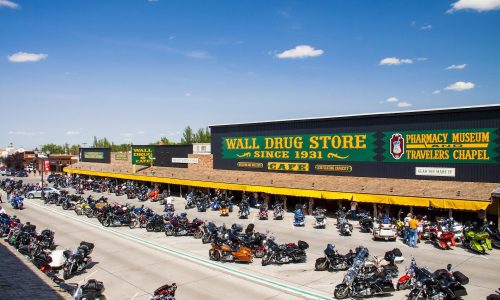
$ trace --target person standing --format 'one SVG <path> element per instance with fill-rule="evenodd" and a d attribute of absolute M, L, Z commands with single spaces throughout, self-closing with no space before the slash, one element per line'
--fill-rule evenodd
<path fill-rule="evenodd" d="M 358 203 L 356 201 L 352 201 L 351 204 L 351 219 L 354 220 L 356 215 Z"/>
<path fill-rule="evenodd" d="M 415 217 L 413 215 L 409 221 L 409 229 L 410 241 L 409 246 L 415 248 L 417 248 L 417 244 L 416 246 L 417 240 L 417 235 L 418 221 Z"/>
<path fill-rule="evenodd" d="M 405 225 L 404 234 L 404 243 L 408 245 L 409 245 L 409 238 L 410 240 L 409 231 L 409 222 L 411 218 L 411 213 L 408 213 L 406 217 L 404 219 L 404 227 Z"/>

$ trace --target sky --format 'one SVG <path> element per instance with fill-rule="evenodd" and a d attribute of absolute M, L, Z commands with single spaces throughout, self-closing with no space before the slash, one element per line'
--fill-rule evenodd
<path fill-rule="evenodd" d="M 183 129 L 188 125 L 195 129 L 215 124 L 452 107 L 500 103 L 500 0 L 476 0 L 292 1 L 243 0 L 239 1 L 207 0 L 50 0 L 0 0 L 0 149 L 11 143 L 16 147 L 33 148 L 46 143 L 91 144 L 94 136 L 105 137 L 114 142 L 141 144 L 155 141 L 163 136 L 179 142 Z"/>

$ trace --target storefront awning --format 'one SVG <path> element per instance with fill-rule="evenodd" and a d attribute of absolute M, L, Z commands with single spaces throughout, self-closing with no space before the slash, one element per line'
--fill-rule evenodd
<path fill-rule="evenodd" d="M 485 210 L 492 203 L 488 201 L 468 200 L 446 199 L 421 197 L 417 197 L 363 193 L 327 191 L 308 189 L 267 186 L 205 181 L 163 177 L 139 175 L 76 169 L 72 168 L 65 168 L 63 172 L 93 176 L 114 178 L 132 180 L 180 185 L 227 190 L 233 190 L 251 192 L 261 192 L 270 194 L 335 200 L 351 200 L 359 202 L 372 203 L 413 206 L 428 207 L 432 206 L 438 208 L 466 210 Z"/>

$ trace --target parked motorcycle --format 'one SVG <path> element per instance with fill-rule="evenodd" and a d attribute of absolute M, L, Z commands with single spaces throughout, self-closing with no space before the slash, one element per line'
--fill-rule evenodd
<path fill-rule="evenodd" d="M 24 206 L 23 203 L 23 198 L 19 196 L 17 196 L 12 199 L 11 204 L 14 209 L 17 209 L 22 210 Z"/>
<path fill-rule="evenodd" d="M 74 274 L 81 272 L 86 269 L 91 262 L 91 257 L 89 256 L 92 252 L 94 248 L 94 244 L 82 241 L 78 247 L 75 252 L 67 251 L 63 252 L 66 258 L 66 261 L 63 267 L 63 279 L 66 280 L 70 278 Z"/>
<path fill-rule="evenodd" d="M 468 284 L 469 280 L 464 274 L 458 271 L 451 272 L 452 264 L 448 264 L 446 269 L 440 269 L 431 274 L 427 269 L 415 267 L 415 271 L 416 283 L 408 295 L 408 299 L 412 300 L 423 299 L 456 299 L 468 295 L 464 285 Z"/>
<path fill-rule="evenodd" d="M 315 271 L 326 271 L 324 270 L 332 271 L 338 271 L 347 270 L 352 264 L 356 255 L 351 249 L 346 255 L 342 255 L 338 253 L 333 244 L 328 244 L 324 252 L 325 256 L 317 259 L 315 265 Z"/>
<path fill-rule="evenodd" d="M 267 206 L 265 205 L 261 205 L 259 208 L 259 220 L 268 220 L 268 215 Z"/>
<path fill-rule="evenodd" d="M 378 224 L 373 230 L 373 239 L 376 240 L 389 240 L 394 241 L 396 240 L 398 235 L 397 230 L 395 226 L 391 221 L 389 218 L 384 218 L 380 220 L 379 220 Z"/>
<path fill-rule="evenodd" d="M 187 219 L 184 223 L 182 217 L 174 216 L 170 221 L 170 223 L 165 224 L 165 236 L 185 236 L 192 235 L 195 239 L 199 239 L 203 237 L 203 232 L 200 227 L 204 222 L 195 218 L 191 223 L 187 222 Z"/>
<path fill-rule="evenodd" d="M 230 261 L 251 263 L 253 260 L 252 250 L 248 247 L 240 246 L 232 244 L 231 245 L 222 239 L 218 239 L 218 240 L 212 243 L 209 252 L 209 259 L 216 261 L 221 261 L 225 262 Z"/>
<path fill-rule="evenodd" d="M 267 248 L 267 253 L 263 258 L 261 262 L 263 267 L 272 263 L 278 264 L 291 263 L 289 262 L 297 263 L 301 263 L 306 261 L 306 254 L 305 250 L 310 246 L 304 241 L 300 241 L 299 240 L 297 244 L 293 243 L 278 245 L 271 236 L 266 242 Z"/>
<path fill-rule="evenodd" d="M 344 299 L 348 297 L 355 298 L 360 298 L 378 295 L 383 295 L 395 291 L 391 277 L 383 273 L 378 273 L 372 276 L 360 276 L 360 271 L 364 264 L 368 256 L 368 250 L 365 248 L 360 248 L 357 254 L 353 264 L 349 269 L 344 277 L 343 282 L 335 287 L 334 293 L 334 297 L 338 299 Z"/>
<path fill-rule="evenodd" d="M 314 223 L 313 227 L 318 229 L 322 229 L 326 228 L 326 219 L 325 212 L 326 214 L 326 209 L 325 209 L 318 208 L 313 211 L 313 215 L 315 219 L 315 223 Z"/>
<path fill-rule="evenodd" d="M 485 254 L 487 250 L 492 250 L 492 245 L 489 236 L 488 232 L 485 231 L 484 228 L 479 228 L 476 223 L 471 225 L 469 224 L 464 227 L 464 238 L 463 245 L 467 248 L 473 251 L 481 254 Z"/>
<path fill-rule="evenodd" d="M 246 201 L 242 201 L 239 206 L 239 210 L 238 214 L 240 219 L 247 219 L 249 214 L 249 206 L 247 202 Z"/>
<path fill-rule="evenodd" d="M 353 225 L 349 223 L 349 222 L 345 215 L 344 215 L 337 218 L 337 227 L 339 230 L 341 235 L 346 236 L 348 236 L 352 235 L 353 227 Z"/>
<path fill-rule="evenodd" d="M 89 279 L 85 284 L 78 286 L 74 294 L 73 293 L 73 298 L 76 300 L 105 300 L 106 298 L 104 294 L 103 294 L 105 290 L 103 282 L 98 281 L 94 279 Z"/>
<path fill-rule="evenodd" d="M 172 283 L 171 285 L 167 284 L 160 287 L 154 291 L 153 296 L 149 299 L 152 300 L 175 300 L 175 294 L 177 287 L 176 283 Z"/>
<path fill-rule="evenodd" d="M 296 226 L 305 226 L 305 218 L 304 214 L 303 214 L 301 209 L 296 209 L 294 212 L 294 220 L 293 225 Z"/>
<path fill-rule="evenodd" d="M 358 214 L 358 218 L 361 231 L 362 232 L 368 233 L 372 233 L 374 227 L 373 220 L 369 214 L 367 213 L 363 213 L 365 214 Z"/>
<path fill-rule="evenodd" d="M 283 212 L 284 212 L 283 208 L 283 204 L 280 202 L 278 202 L 274 204 L 273 209 L 273 215 L 275 220 L 282 220 L 283 218 Z"/>

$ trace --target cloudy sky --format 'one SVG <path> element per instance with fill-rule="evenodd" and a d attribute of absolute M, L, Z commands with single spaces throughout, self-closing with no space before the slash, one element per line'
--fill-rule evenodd
<path fill-rule="evenodd" d="M 148 143 L 163 136 L 180 141 L 180 133 L 187 124 L 197 128 L 212 124 L 448 107 L 500 103 L 500 0 L 316 1 L 129 0 L 44 1 L 36 0 L 0 0 L 0 148 L 11 142 L 16 146 L 31 147 L 46 143 L 91 143 L 93 136 L 106 137 L 116 143 Z"/>

